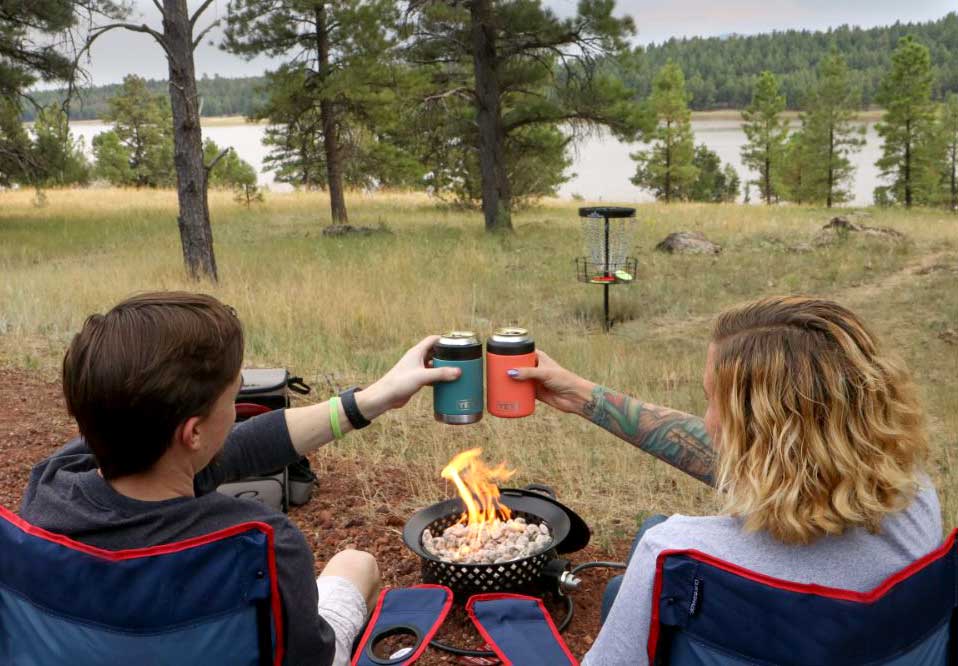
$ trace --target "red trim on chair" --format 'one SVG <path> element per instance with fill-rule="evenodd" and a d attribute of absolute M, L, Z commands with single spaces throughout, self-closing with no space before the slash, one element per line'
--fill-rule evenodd
<path fill-rule="evenodd" d="M 419 584 L 406 589 L 439 589 L 445 592 L 446 600 L 438 617 L 413 654 L 399 666 L 410 666 L 419 658 L 428 647 L 430 642 L 442 625 L 451 607 L 453 600 L 453 594 L 450 588 L 442 585 L 430 584 Z M 384 588 L 380 593 L 376 606 L 368 621 L 358 647 L 350 662 L 351 666 L 357 666 L 359 659 L 369 640 L 381 613 L 382 607 L 387 594 L 392 588 Z"/>
<path fill-rule="evenodd" d="M 276 641 L 274 648 L 274 666 L 281 666 L 285 651 L 281 601 L 279 592 L 273 528 L 266 523 L 255 521 L 242 523 L 204 535 L 162 545 L 141 548 L 114 551 L 88 545 L 32 525 L 4 507 L 0 506 L 0 517 L 27 534 L 91 556 L 115 562 L 174 553 L 222 540 L 250 530 L 256 530 L 266 534 L 268 547 L 267 560 L 270 576 L 270 595 Z"/>
<path fill-rule="evenodd" d="M 475 614 L 474 606 L 476 602 L 504 599 L 523 600 L 531 600 L 537 603 L 554 637 L 572 666 L 578 666 L 579 662 L 572 654 L 557 628 L 550 614 L 547 610 L 541 598 L 524 595 L 505 593 L 484 593 L 471 596 L 465 607 L 467 613 L 483 639 L 502 662 L 504 666 L 512 666 L 512 662 L 508 659 L 482 625 Z"/>
<path fill-rule="evenodd" d="M 268 407 L 260 404 L 240 402 L 235 404 L 236 415 L 238 418 L 247 419 L 273 411 Z"/>
<path fill-rule="evenodd" d="M 949 553 L 955 545 L 958 529 L 954 529 L 939 547 L 890 576 L 870 591 L 861 592 L 812 584 L 797 583 L 765 575 L 728 562 L 694 549 L 662 550 L 657 557 L 648 645 L 649 664 L 653 664 L 659 637 L 659 599 L 661 592 L 665 558 L 672 555 L 686 555 L 701 562 L 764 585 L 775 588 L 798 593 L 815 595 L 834 599 L 866 604 L 873 603 L 889 592 L 893 587 Z"/>
<path fill-rule="evenodd" d="M 353 656 L 351 660 L 351 666 L 357 666 L 359 658 L 366 643 L 370 638 L 376 623 L 379 618 L 385 598 L 388 592 L 392 588 L 386 587 L 381 590 L 376 606 L 368 621 L 359 644 L 359 648 Z"/>

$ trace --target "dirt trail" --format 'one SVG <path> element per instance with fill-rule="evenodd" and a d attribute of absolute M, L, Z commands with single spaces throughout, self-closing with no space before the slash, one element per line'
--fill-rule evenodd
<path fill-rule="evenodd" d="M 875 299 L 890 291 L 907 285 L 908 281 L 927 273 L 940 266 L 949 270 L 958 271 L 958 256 L 948 251 L 935 251 L 913 258 L 904 266 L 895 272 L 884 275 L 875 280 L 861 284 L 823 292 L 821 295 L 832 299 L 846 306 L 853 307 Z M 684 337 L 707 333 L 716 313 L 707 315 L 696 315 L 678 319 L 662 317 L 640 322 L 629 322 L 617 325 L 613 329 L 613 333 L 633 337 L 630 333 L 634 331 L 639 336 L 652 335 L 658 338 Z"/>
<path fill-rule="evenodd" d="M 840 289 L 830 294 L 832 298 L 848 305 L 858 304 L 873 300 L 890 291 L 907 285 L 908 281 L 932 271 L 938 266 L 945 265 L 950 265 L 949 260 L 958 268 L 958 258 L 954 257 L 950 251 L 938 251 L 923 255 L 912 260 L 896 272 L 883 276 L 877 280 L 863 284 Z"/>

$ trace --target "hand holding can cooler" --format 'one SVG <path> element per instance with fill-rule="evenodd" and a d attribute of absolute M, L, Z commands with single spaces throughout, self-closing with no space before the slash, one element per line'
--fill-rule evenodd
<path fill-rule="evenodd" d="M 482 418 L 484 406 L 483 401 L 483 372 L 482 345 L 475 333 L 468 331 L 452 331 L 441 336 L 433 349 L 433 367 L 453 366 L 461 368 L 460 378 L 450 382 L 441 382 L 434 384 L 434 415 L 436 420 L 448 424 L 464 425 L 477 422 Z"/>
<path fill-rule="evenodd" d="M 528 416 L 535 412 L 535 383 L 530 381 L 518 381 L 507 375 L 508 370 L 521 367 L 533 367 L 537 365 L 534 340 L 525 328 L 501 328 L 496 330 L 486 344 L 487 380 L 487 407 L 489 412 L 495 416 L 506 418 L 516 418 Z"/>

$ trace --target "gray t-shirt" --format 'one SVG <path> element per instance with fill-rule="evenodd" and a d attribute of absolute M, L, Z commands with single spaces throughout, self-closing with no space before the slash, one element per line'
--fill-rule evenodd
<path fill-rule="evenodd" d="M 938 547 L 942 541 L 941 511 L 936 491 L 929 479 L 923 476 L 919 493 L 907 508 L 884 518 L 880 534 L 871 534 L 860 528 L 849 530 L 839 536 L 827 536 L 805 546 L 784 545 L 764 532 L 745 532 L 740 519 L 724 516 L 695 517 L 676 515 L 646 532 L 633 555 L 614 605 L 594 644 L 582 661 L 582 666 L 648 666 L 647 647 L 656 559 L 661 551 L 669 549 L 695 549 L 759 573 L 797 583 L 814 584 L 863 592 L 878 586 L 883 580 Z"/>
<path fill-rule="evenodd" d="M 279 590 L 282 596 L 288 665 L 329 666 L 335 653 L 335 638 L 332 630 L 319 613 L 312 552 L 302 533 L 284 516 L 253 500 L 236 499 L 213 491 L 222 483 L 274 471 L 300 459 L 290 439 L 282 409 L 239 423 L 230 433 L 219 456 L 193 480 L 196 497 L 182 497 L 159 501 L 141 501 L 117 493 L 98 473 L 95 458 L 83 439 L 75 439 L 32 470 L 19 515 L 34 525 L 96 547 L 117 550 L 154 546 L 188 539 L 248 521 L 261 521 L 273 526 Z"/>

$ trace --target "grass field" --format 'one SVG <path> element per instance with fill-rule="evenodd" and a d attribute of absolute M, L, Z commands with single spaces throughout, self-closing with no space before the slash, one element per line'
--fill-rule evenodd
<path fill-rule="evenodd" d="M 49 192 L 46 206 L 35 207 L 32 192 L 0 192 L 0 362 L 55 377 L 61 354 L 87 314 L 103 311 L 131 292 L 159 289 L 203 289 L 236 307 L 246 326 L 248 365 L 288 367 L 314 385 L 317 400 L 347 385 L 370 383 L 421 337 L 453 328 L 472 328 L 485 337 L 497 326 L 516 322 L 532 329 L 538 345 L 565 366 L 595 381 L 650 401 L 702 414 L 701 374 L 711 318 L 724 307 L 766 294 L 809 293 L 837 299 L 861 314 L 912 367 L 923 390 L 934 450 L 932 473 L 941 491 L 946 526 L 958 524 L 958 470 L 953 469 L 958 437 L 958 218 L 942 211 L 867 211 L 867 224 L 893 227 L 910 237 L 902 245 L 857 237 L 809 252 L 794 252 L 789 247 L 810 240 L 831 216 L 828 210 L 792 207 L 692 205 L 640 205 L 634 251 L 641 264 L 635 285 L 612 289 L 612 313 L 621 320 L 608 335 L 601 329 L 601 289 L 575 282 L 574 257 L 584 252 L 580 226 L 573 203 L 549 202 L 517 215 L 515 235 L 488 238 L 477 213 L 442 208 L 420 194 L 351 195 L 348 199 L 352 223 L 386 226 L 392 233 L 363 238 L 327 239 L 319 233 L 328 216 L 327 198 L 319 194 L 268 195 L 266 204 L 248 210 L 235 204 L 227 192 L 210 195 L 220 284 L 196 286 L 185 279 L 175 218 L 174 192 L 95 190 Z M 321 456 L 345 456 L 388 465 L 409 476 L 408 510 L 434 498 L 422 475 L 435 474 L 456 451 L 482 444 L 490 461 L 505 460 L 520 471 L 518 481 L 548 482 L 595 526 L 599 539 L 629 532 L 648 511 L 707 513 L 716 506 L 709 490 L 580 419 L 540 407 L 534 417 L 515 421 L 487 417 L 475 426 L 456 428 L 433 422 L 430 390 L 425 390 L 403 410 L 386 415 L 377 425 L 325 449 Z M 668 232 L 683 229 L 701 231 L 725 248 L 720 256 L 669 256 L 652 249 Z M 363 483 L 372 497 L 377 491 L 373 473 Z"/>

